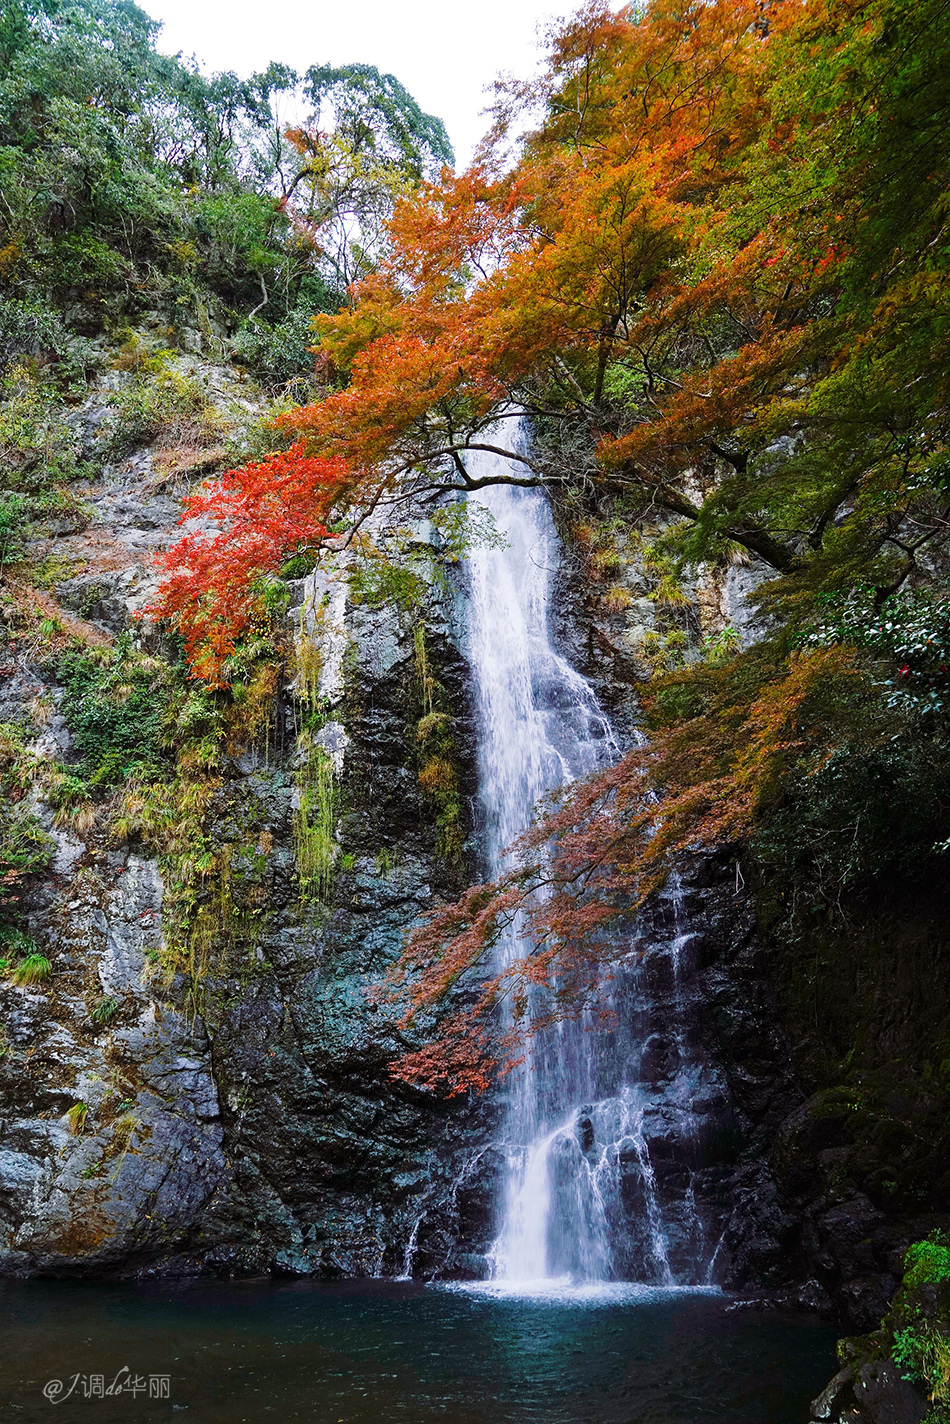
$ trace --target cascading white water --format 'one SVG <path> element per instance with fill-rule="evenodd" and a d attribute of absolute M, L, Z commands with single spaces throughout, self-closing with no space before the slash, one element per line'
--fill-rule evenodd
<path fill-rule="evenodd" d="M 704 1278 L 699 1264 L 677 1277 L 671 1268 L 665 1226 L 643 1122 L 652 1104 L 630 1062 L 640 1063 L 642 1043 L 627 1063 L 602 1047 L 605 1036 L 582 1021 L 563 1023 L 543 1033 L 529 1061 L 510 1079 L 503 1143 L 507 1166 L 500 1230 L 490 1254 L 491 1275 L 499 1281 L 603 1281 L 629 1276 L 667 1286 L 676 1280 Z M 496 484 L 477 494 L 507 542 L 504 548 L 478 548 L 470 559 L 470 649 L 478 704 L 480 797 L 487 868 L 494 877 L 506 867 L 506 851 L 529 822 L 538 801 L 547 792 L 607 764 L 619 753 L 612 731 L 591 686 L 554 648 L 549 625 L 552 582 L 560 546 L 546 499 L 538 490 Z M 497 947 L 499 969 L 525 953 L 524 926 L 516 920 Z M 468 470 L 474 478 L 511 474 L 511 468 L 499 457 L 481 451 L 468 457 Z M 630 1247 L 630 1201 L 624 1199 L 624 1175 L 637 1180 L 637 1248 Z"/>

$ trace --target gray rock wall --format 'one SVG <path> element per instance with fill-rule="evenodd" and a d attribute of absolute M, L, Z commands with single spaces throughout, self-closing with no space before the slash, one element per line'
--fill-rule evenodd
<path fill-rule="evenodd" d="M 433 809 L 419 788 L 416 724 L 422 714 L 415 635 L 421 621 L 429 658 L 451 712 L 462 773 L 473 765 L 467 682 L 450 600 L 433 595 L 429 607 L 409 613 L 360 606 L 347 613 L 340 681 L 325 721 L 344 754 L 337 787 L 336 857 L 323 894 L 302 895 L 294 854 L 298 731 L 311 709 L 288 687 L 280 688 L 271 712 L 276 729 L 266 754 L 252 740 L 231 755 L 210 812 L 212 842 L 256 841 L 262 930 L 237 948 L 213 947 L 198 990 L 180 970 L 169 979 L 162 947 L 169 930 L 168 887 L 137 837 L 120 839 L 106 807 L 84 828 L 58 823 L 38 773 L 29 801 L 54 846 L 51 867 L 27 895 L 25 929 L 52 967 L 50 978 L 26 986 L 0 976 L 0 1270 L 11 1273 L 143 1274 L 206 1270 L 373 1273 L 402 1271 L 414 1227 L 418 1262 L 443 1265 L 456 1247 L 460 1206 L 484 1226 L 484 1207 L 469 1164 L 481 1144 L 473 1111 L 394 1084 L 387 1065 L 413 1041 L 398 1026 L 396 1010 L 366 998 L 398 954 L 405 930 L 440 896 L 454 896 L 465 880 L 465 851 L 449 860 L 439 852 Z M 151 556 L 173 538 L 180 504 L 167 491 L 167 455 L 146 447 L 110 464 L 84 490 L 89 522 L 53 541 L 68 574 L 47 597 L 57 621 L 79 640 L 105 648 L 123 630 L 139 636 L 135 618 L 157 586 Z M 77 759 L 47 647 L 11 613 L 2 717 L 22 729 L 31 768 Z M 73 418 L 87 456 L 94 458 L 110 422 L 115 382 L 110 377 Z M 228 410 L 245 397 L 226 372 L 208 367 L 206 384 Z"/>

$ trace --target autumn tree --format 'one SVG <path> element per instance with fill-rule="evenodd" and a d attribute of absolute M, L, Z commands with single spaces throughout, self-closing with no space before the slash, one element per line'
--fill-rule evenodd
<path fill-rule="evenodd" d="M 910 184 L 889 143 L 893 125 L 916 129 L 916 114 L 946 107 L 938 52 L 939 14 L 914 11 L 915 55 L 934 55 L 912 80 L 881 58 L 911 17 L 893 5 L 820 7 L 790 2 L 772 9 L 766 32 L 758 6 L 655 4 L 640 25 L 591 8 L 558 37 L 547 82 L 548 118 L 511 172 L 491 176 L 490 165 L 433 188 L 396 212 L 389 259 L 357 289 L 355 310 L 321 323 L 322 357 L 347 377 L 344 389 L 289 417 L 288 423 L 312 448 L 344 454 L 364 487 L 467 487 L 460 456 L 515 410 L 526 412 L 542 436 L 529 454 L 493 436 L 530 480 L 555 485 L 587 476 L 595 487 L 659 507 L 687 522 L 682 544 L 694 558 L 714 553 L 730 540 L 785 574 L 808 563 L 823 582 L 828 541 L 848 540 L 882 588 L 897 587 L 912 565 L 903 537 L 908 491 L 926 483 L 947 433 L 925 390 L 943 390 L 942 281 L 933 267 L 943 227 L 939 173 Z M 914 550 L 943 536 L 946 509 L 938 494 L 912 541 Z M 887 184 L 900 186 L 901 226 L 883 224 L 871 195 Z M 891 241 L 887 267 L 869 271 L 870 250 Z M 924 422 L 929 434 L 908 453 L 903 433 Z"/>

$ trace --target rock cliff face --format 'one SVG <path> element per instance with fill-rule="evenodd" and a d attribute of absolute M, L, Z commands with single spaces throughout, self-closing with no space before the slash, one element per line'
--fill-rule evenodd
<path fill-rule="evenodd" d="M 440 856 L 416 775 L 413 712 L 418 702 L 413 630 L 389 612 L 360 612 L 349 620 L 347 685 L 333 712 L 348 739 L 338 807 L 339 861 L 327 901 L 301 903 L 294 859 L 293 694 L 277 697 L 284 743 L 267 758 L 244 751 L 217 792 L 214 834 L 233 840 L 235 820 L 253 828 L 265 925 L 242 963 L 211 963 L 197 1004 L 187 999 L 181 973 L 168 984 L 157 966 L 163 928 L 163 886 L 155 860 L 101 836 L 57 832 L 42 801 L 36 806 L 59 842 L 50 873 L 30 898 L 27 929 L 52 966 L 50 979 L 29 988 L 5 981 L 0 989 L 5 1035 L 1 1063 L 0 1200 L 4 1217 L 3 1270 L 89 1273 L 201 1270 L 398 1273 L 422 1201 L 452 1184 L 474 1143 L 470 1111 L 425 1100 L 392 1084 L 386 1066 L 404 1042 L 385 1006 L 374 1008 L 365 995 L 398 953 L 404 931 L 439 893 L 450 893 L 460 873 Z M 433 607 L 427 629 L 428 653 L 456 707 L 459 744 L 467 746 L 465 671 L 447 620 Z M 56 715 L 50 727 L 68 757 L 69 733 Z M 36 672 L 23 665 L 24 689 L 36 692 Z M 55 703 L 57 687 L 40 685 Z"/>
<path fill-rule="evenodd" d="M 412 1240 L 421 1260 L 452 1255 L 461 1209 L 478 1226 L 479 1194 L 458 1180 L 479 1139 L 472 1111 L 394 1086 L 386 1066 L 406 1042 L 387 1006 L 372 1006 L 366 995 L 398 953 L 404 931 L 436 897 L 456 891 L 465 875 L 465 848 L 441 853 L 432 808 L 419 784 L 420 646 L 451 717 L 461 774 L 472 767 L 467 681 L 450 599 L 434 597 L 412 616 L 384 606 L 352 608 L 337 636 L 341 666 L 321 737 L 340 765 L 332 770 L 332 864 L 321 896 L 303 895 L 294 852 L 301 794 L 299 731 L 307 708 L 291 687 L 277 687 L 266 711 L 275 729 L 263 751 L 251 735 L 228 756 L 207 818 L 209 838 L 233 848 L 229 873 L 250 883 L 260 923 L 238 953 L 212 952 L 196 999 L 183 972 L 169 976 L 160 960 L 169 917 L 167 884 L 135 833 L 117 834 L 113 816 L 102 810 L 80 829 L 56 816 L 36 774 L 28 796 L 56 854 L 27 897 L 24 929 L 50 965 L 49 977 L 31 985 L 0 978 L 0 1269 L 14 1273 L 132 1274 L 208 1270 L 399 1274 L 424 1203 L 442 1206 Z M 150 557 L 173 533 L 179 503 L 164 491 L 154 451 L 144 447 L 110 466 L 82 492 L 91 517 L 80 532 L 49 540 L 70 574 L 37 598 L 64 640 L 109 650 L 155 587 Z M 33 772 L 78 762 L 55 662 L 16 586 L 6 608 L 9 629 L 2 721 L 23 731 L 20 763 Z M 106 389 L 74 417 L 91 454 L 112 412 Z M 213 370 L 205 376 L 224 389 L 228 374 Z M 463 820 L 469 784 L 458 788 Z"/>

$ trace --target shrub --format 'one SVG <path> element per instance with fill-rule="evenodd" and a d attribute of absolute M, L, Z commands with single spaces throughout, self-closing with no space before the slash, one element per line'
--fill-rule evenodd
<path fill-rule="evenodd" d="M 38 948 L 33 940 L 20 929 L 12 926 L 0 926 L 0 951 L 9 956 L 16 954 L 25 956 L 38 953 Z"/>
<path fill-rule="evenodd" d="M 8 491 L 1 491 L 0 496 L 0 577 L 6 565 L 17 562 L 22 556 L 25 531 L 30 503 L 22 495 Z"/>
<path fill-rule="evenodd" d="M 945 712 L 950 688 L 950 600 L 932 592 L 904 588 L 877 605 L 873 588 L 861 587 L 846 594 L 824 595 L 818 598 L 819 617 L 802 641 L 815 646 L 829 646 L 834 643 L 850 643 L 868 650 L 880 663 L 880 685 L 889 707 L 916 716 Z"/>
<path fill-rule="evenodd" d="M 167 364 L 168 353 L 159 353 L 155 356 L 142 359 L 142 374 L 137 374 L 118 394 L 109 436 L 109 449 L 115 456 L 123 456 L 131 449 L 148 443 L 162 436 L 166 439 L 200 436 L 202 415 L 207 404 L 207 393 L 199 382 Z"/>
<path fill-rule="evenodd" d="M 906 1253 L 904 1261 L 905 1273 L 903 1285 L 913 1288 L 928 1284 L 939 1284 L 950 1281 L 950 1242 L 942 1232 L 936 1230 L 926 1239 L 911 1246 Z"/>
<path fill-rule="evenodd" d="M 75 478 L 83 472 L 80 443 L 75 430 L 66 422 L 63 400 L 48 370 L 40 369 L 32 362 L 21 360 L 8 368 L 0 384 L 0 468 L 3 484 L 8 488 L 44 497 L 48 501 L 57 498 L 56 484 Z"/>
<path fill-rule="evenodd" d="M 312 314 L 309 309 L 294 311 L 287 320 L 273 326 L 257 320 L 247 323 L 234 338 L 235 359 L 247 367 L 266 386 L 291 386 L 295 393 L 303 397 L 313 378 L 314 368 Z"/>
<path fill-rule="evenodd" d="M 931 1405 L 923 1424 L 947 1424 L 950 1419 L 950 1242 L 944 1232 L 936 1231 L 909 1248 L 904 1257 L 905 1274 L 889 1315 L 884 1322 L 884 1349 L 889 1342 L 891 1355 L 904 1377 L 924 1391 Z"/>
<path fill-rule="evenodd" d="M 22 301 L 0 296 L 0 374 L 9 365 L 20 360 L 25 356 L 35 356 L 49 350 L 60 351 L 67 345 L 69 338 L 59 315 L 38 301 Z"/>

